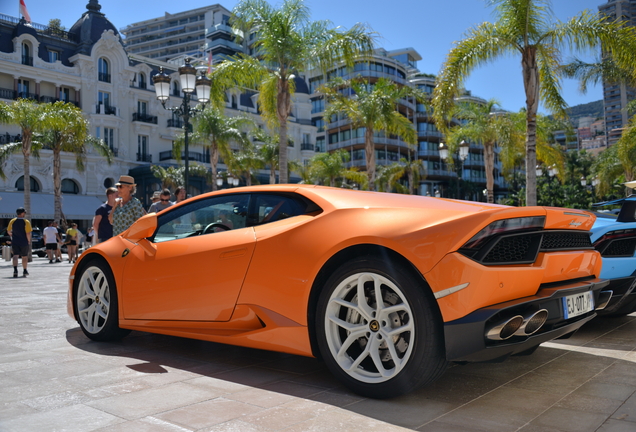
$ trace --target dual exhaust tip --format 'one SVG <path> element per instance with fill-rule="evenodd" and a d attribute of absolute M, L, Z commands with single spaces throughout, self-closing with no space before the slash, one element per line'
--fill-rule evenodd
<path fill-rule="evenodd" d="M 546 309 L 542 309 L 524 316 L 518 315 L 506 319 L 491 327 L 486 333 L 486 338 L 490 340 L 497 341 L 505 340 L 515 336 L 529 336 L 537 332 L 545 323 L 548 317 L 548 313 Z"/>

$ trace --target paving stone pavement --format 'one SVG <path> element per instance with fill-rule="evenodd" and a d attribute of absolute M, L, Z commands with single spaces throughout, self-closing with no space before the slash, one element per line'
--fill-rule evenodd
<path fill-rule="evenodd" d="M 315 359 L 140 332 L 134 332 L 119 343 L 98 343 L 88 340 L 66 312 L 67 279 L 71 264 L 49 264 L 47 259 L 34 257 L 28 278 L 12 278 L 11 262 L 0 261 L 0 432 L 94 431 L 169 432 L 336 431 L 506 432 L 511 431 L 534 432 L 632 432 L 636 430 L 636 314 L 622 318 L 593 320 L 570 339 L 543 344 L 534 354 L 497 363 L 452 366 L 438 382 L 403 397 L 389 400 L 364 399 L 348 391 Z"/>

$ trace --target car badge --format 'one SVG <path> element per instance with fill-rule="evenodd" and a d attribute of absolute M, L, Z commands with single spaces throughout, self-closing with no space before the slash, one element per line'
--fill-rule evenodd
<path fill-rule="evenodd" d="M 577 222 L 574 220 L 572 220 L 569 225 L 571 226 L 575 226 L 577 227 L 581 225 L 582 224 L 581 222 Z"/>
<path fill-rule="evenodd" d="M 122 253 L 122 258 L 127 256 L 129 253 L 130 251 L 127 247 Z"/>

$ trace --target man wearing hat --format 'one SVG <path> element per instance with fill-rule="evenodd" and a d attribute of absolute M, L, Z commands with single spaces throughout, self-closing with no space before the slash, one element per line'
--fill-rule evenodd
<path fill-rule="evenodd" d="M 148 211 L 150 213 L 155 212 L 153 213 L 158 213 L 163 210 L 173 205 L 173 204 L 170 200 L 171 193 L 167 188 L 162 191 L 158 191 L 154 193 L 159 195 L 159 200 L 151 205 Z"/>
<path fill-rule="evenodd" d="M 133 177 L 126 175 L 121 175 L 116 186 L 120 196 L 116 200 L 115 205 L 109 216 L 111 222 L 113 227 L 113 236 L 119 235 L 126 230 L 138 219 L 146 213 L 142 206 L 141 202 L 133 196 L 136 191 L 136 185 Z"/>
<path fill-rule="evenodd" d="M 32 227 L 29 221 L 25 219 L 26 210 L 22 207 L 21 207 L 16 210 L 17 217 L 12 219 L 8 224 L 7 231 L 11 238 L 13 257 L 13 266 L 14 270 L 13 275 L 14 279 L 18 277 L 18 257 L 22 256 L 23 277 L 27 277 L 29 274 L 27 268 L 28 263 L 29 247 L 31 240 Z"/>

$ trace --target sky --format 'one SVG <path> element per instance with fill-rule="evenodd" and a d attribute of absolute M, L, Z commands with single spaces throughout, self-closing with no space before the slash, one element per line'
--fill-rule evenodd
<path fill-rule="evenodd" d="M 451 48 L 466 35 L 467 31 L 483 22 L 495 20 L 494 11 L 487 0 L 392 0 L 387 1 L 369 0 L 305 0 L 312 13 L 312 20 L 328 20 L 337 26 L 348 28 L 357 23 L 364 23 L 378 34 L 378 45 L 389 51 L 404 48 L 414 48 L 423 58 L 417 63 L 421 72 L 437 74 Z M 516 111 L 525 106 L 520 60 L 517 56 L 497 60 L 472 72 L 464 85 L 473 95 L 498 101 L 501 107 L 507 110 Z M 170 0 L 137 1 L 132 0 L 100 0 L 101 11 L 119 30 L 132 23 L 162 16 L 166 13 L 175 13 L 219 3 L 230 11 L 239 0 L 220 0 L 216 1 L 192 0 L 181 2 Z M 69 29 L 81 16 L 89 0 L 65 0 L 61 2 L 49 0 L 24 0 L 33 22 L 46 25 L 52 17 L 60 19 L 63 26 Z M 552 9 L 557 20 L 565 21 L 586 9 L 596 12 L 606 0 L 552 0 Z M 602 99 L 602 89 L 600 85 L 589 88 L 586 94 L 579 93 L 577 81 L 567 79 L 563 84 L 563 95 L 568 105 L 572 106 Z M 0 14 L 19 17 L 19 0 L 0 0 Z M 592 60 L 596 57 L 596 53 L 586 53 L 582 58 Z M 272 5 L 281 5 L 281 0 L 269 0 Z M 564 59 L 572 58 L 565 53 Z"/>

